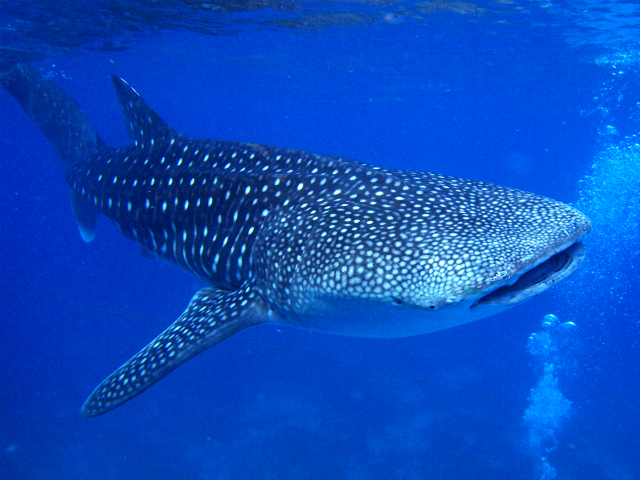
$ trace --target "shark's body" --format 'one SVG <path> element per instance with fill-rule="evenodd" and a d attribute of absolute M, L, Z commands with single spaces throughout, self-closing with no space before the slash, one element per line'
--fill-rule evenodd
<path fill-rule="evenodd" d="M 518 190 L 429 173 L 385 170 L 345 159 L 259 145 L 192 138 L 171 129 L 122 79 L 113 78 L 134 146 L 117 148 L 106 147 L 79 107 L 63 90 L 22 64 L 0 77 L 0 82 L 18 100 L 53 144 L 63 162 L 80 231 L 86 241 L 93 239 L 98 211 L 116 223 L 124 235 L 207 281 L 212 286 L 198 291 L 177 321 L 99 385 L 82 407 L 86 416 L 98 416 L 133 398 L 188 359 L 250 325 L 273 322 L 353 336 L 394 337 L 427 333 L 472 321 L 499 312 L 536 294 L 572 272 L 583 258 L 582 239 L 592 227 L 586 217 L 567 205 Z"/>

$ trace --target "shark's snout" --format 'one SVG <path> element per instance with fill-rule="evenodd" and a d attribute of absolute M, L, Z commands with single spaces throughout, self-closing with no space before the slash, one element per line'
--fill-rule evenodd
<path fill-rule="evenodd" d="M 471 307 L 473 309 L 484 306 L 512 306 L 522 302 L 544 291 L 569 275 L 582 263 L 585 253 L 583 242 L 577 242 L 572 244 L 567 248 L 553 255 L 537 265 L 514 276 L 502 285 L 476 301 Z"/>

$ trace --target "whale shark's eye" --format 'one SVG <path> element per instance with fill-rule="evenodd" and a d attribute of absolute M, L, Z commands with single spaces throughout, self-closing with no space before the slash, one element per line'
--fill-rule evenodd
<path fill-rule="evenodd" d="M 396 305 L 402 305 L 403 303 L 403 302 L 400 298 L 394 297 L 393 296 L 393 300 Z"/>

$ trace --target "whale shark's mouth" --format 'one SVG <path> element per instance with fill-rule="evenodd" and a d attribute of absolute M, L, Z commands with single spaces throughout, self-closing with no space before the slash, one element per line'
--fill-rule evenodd
<path fill-rule="evenodd" d="M 512 306 L 540 293 L 572 273 L 580 264 L 584 257 L 584 247 L 582 242 L 576 242 L 567 248 L 553 255 L 545 261 L 522 273 L 514 283 L 501 286 L 479 299 L 472 305 L 472 309 L 482 305 L 497 305 Z"/>

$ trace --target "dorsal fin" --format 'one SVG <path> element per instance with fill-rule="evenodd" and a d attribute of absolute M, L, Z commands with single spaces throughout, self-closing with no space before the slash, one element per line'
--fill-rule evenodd
<path fill-rule="evenodd" d="M 149 106 L 139 94 L 124 80 L 116 76 L 111 76 L 120 102 L 127 121 L 127 130 L 134 145 L 140 148 L 150 148 L 155 144 L 179 136 L 179 133 L 171 127 L 154 111 Z"/>

